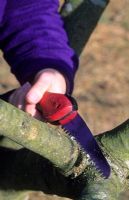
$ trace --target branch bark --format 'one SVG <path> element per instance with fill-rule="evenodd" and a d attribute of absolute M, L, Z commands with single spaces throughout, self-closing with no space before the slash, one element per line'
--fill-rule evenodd
<path fill-rule="evenodd" d="M 113 130 L 102 134 L 96 137 L 98 142 L 110 164 L 111 168 L 111 174 L 109 179 L 104 179 L 88 159 L 83 155 L 79 161 L 80 155 L 78 150 L 78 146 L 61 128 L 54 128 L 29 116 L 28 114 L 19 110 L 13 106 L 1 100 L 0 101 L 0 133 L 23 146 L 41 155 L 40 156 L 23 148 L 19 150 L 10 150 L 3 148 L 0 149 L 1 154 L 0 157 L 0 187 L 4 190 L 12 190 L 10 189 L 20 190 L 25 189 L 38 190 L 55 193 L 60 195 L 77 198 L 79 200 L 90 200 L 94 199 L 99 200 L 118 200 L 121 192 L 128 188 L 129 182 L 129 139 L 128 141 L 129 120 Z M 67 177 L 63 176 L 57 169 L 58 168 L 66 175 L 70 175 Z M 71 180 L 70 174 L 76 176 Z M 81 193 L 80 198 L 78 195 Z"/>
<path fill-rule="evenodd" d="M 66 135 L 62 129 L 56 126 L 53 126 L 49 124 L 42 122 L 39 121 L 30 116 L 26 113 L 5 102 L 2 100 L 0 100 L 0 133 L 4 136 L 10 139 L 28 149 L 44 157 L 49 160 L 56 166 L 63 171 L 64 174 L 69 174 L 71 170 L 75 164 L 77 160 L 80 155 L 79 149 L 75 141 L 70 139 L 68 135 Z"/>

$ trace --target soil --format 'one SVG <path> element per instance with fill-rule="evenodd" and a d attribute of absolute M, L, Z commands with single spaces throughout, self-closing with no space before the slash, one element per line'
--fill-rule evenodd
<path fill-rule="evenodd" d="M 127 0 L 111 0 L 110 4 L 104 13 L 99 23 L 86 46 L 80 58 L 80 66 L 76 76 L 74 93 L 73 94 L 76 98 L 78 102 L 79 106 L 79 111 L 82 115 L 87 123 L 89 127 L 94 134 L 98 134 L 111 129 L 115 127 L 124 121 L 129 117 L 129 53 L 129 24 L 128 20 L 129 16 L 129 5 Z M 10 73 L 9 66 L 6 64 L 1 55 L 0 60 L 0 92 L 2 93 L 16 87 L 19 85 L 14 76 Z"/>
<path fill-rule="evenodd" d="M 111 1 L 100 22 L 95 31 L 92 35 L 83 52 L 80 59 L 80 67 L 76 77 L 74 95 L 76 96 L 79 103 L 79 109 L 93 133 L 96 134 L 109 130 L 126 120 L 129 116 L 129 100 L 128 96 L 129 84 L 129 45 L 129 24 L 127 19 L 129 11 L 129 7 L 126 0 L 121 1 L 117 1 L 117 5 L 115 1 Z"/>

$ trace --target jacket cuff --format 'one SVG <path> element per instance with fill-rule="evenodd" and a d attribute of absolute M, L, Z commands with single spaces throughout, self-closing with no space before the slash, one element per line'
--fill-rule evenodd
<path fill-rule="evenodd" d="M 32 83 L 36 75 L 39 71 L 47 68 L 51 68 L 56 70 L 60 72 L 64 77 L 66 81 L 67 94 L 71 94 L 73 91 L 74 83 L 74 79 L 75 73 L 74 69 L 70 68 L 63 60 L 52 59 L 48 58 L 31 58 L 33 59 L 24 60 L 20 63 L 19 63 L 18 67 L 14 68 L 12 68 L 12 73 L 15 74 L 15 75 L 22 86 L 25 82 L 30 81 L 28 82 Z M 75 56 L 76 62 L 77 66 L 78 64 L 78 60 Z"/>

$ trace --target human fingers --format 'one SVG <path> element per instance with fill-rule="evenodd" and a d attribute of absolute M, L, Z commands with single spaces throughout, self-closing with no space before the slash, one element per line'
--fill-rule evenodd
<path fill-rule="evenodd" d="M 43 120 L 42 117 L 41 113 L 38 111 L 36 106 L 34 105 L 36 104 L 26 104 L 25 107 L 25 111 L 31 115 L 33 117 L 37 119 L 42 121 Z"/>
<path fill-rule="evenodd" d="M 66 91 L 66 83 L 64 78 L 62 74 L 60 74 L 57 70 L 51 69 L 47 69 L 43 70 L 39 73 L 38 74 L 35 79 L 35 82 L 29 91 L 26 96 L 26 104 L 25 111 L 29 113 L 33 116 L 39 116 L 39 113 L 37 109 L 37 104 L 39 103 L 43 96 L 46 91 L 58 93 L 65 93 Z"/>
<path fill-rule="evenodd" d="M 45 72 L 41 74 L 35 81 L 35 82 L 29 91 L 26 96 L 26 100 L 28 104 L 34 104 L 36 105 L 41 99 L 43 95 L 48 89 L 51 84 L 51 74 L 49 74 Z"/>
<path fill-rule="evenodd" d="M 31 104 L 37 104 L 39 102 L 46 91 L 53 92 L 61 93 L 65 93 L 66 91 L 66 82 L 64 77 L 61 73 L 54 69 L 46 68 L 48 69 L 42 70 L 36 75 L 35 82 L 30 90 L 26 96 L 26 101 Z"/>

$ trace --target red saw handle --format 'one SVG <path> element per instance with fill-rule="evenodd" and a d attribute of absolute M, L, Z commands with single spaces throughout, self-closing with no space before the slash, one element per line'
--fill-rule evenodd
<path fill-rule="evenodd" d="M 39 104 L 44 120 L 51 123 L 64 125 L 73 119 L 74 119 L 77 114 L 77 104 L 74 98 L 70 96 L 62 94 L 47 92 L 45 92 L 45 93 Z"/>

